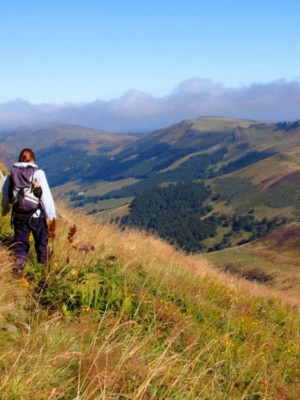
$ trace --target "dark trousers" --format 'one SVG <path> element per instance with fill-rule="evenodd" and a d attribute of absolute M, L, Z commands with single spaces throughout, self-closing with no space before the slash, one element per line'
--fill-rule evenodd
<path fill-rule="evenodd" d="M 32 232 L 35 244 L 35 248 L 37 255 L 37 262 L 45 264 L 47 260 L 47 244 L 48 240 L 47 235 L 47 230 L 46 219 L 42 218 L 27 218 L 27 219 L 15 216 L 13 223 L 14 229 L 15 254 L 18 261 L 24 268 L 27 260 L 27 255 L 30 247 L 29 240 L 30 232 Z"/>

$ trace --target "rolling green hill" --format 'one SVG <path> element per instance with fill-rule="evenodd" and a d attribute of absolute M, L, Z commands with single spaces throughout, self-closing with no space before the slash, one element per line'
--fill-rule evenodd
<path fill-rule="evenodd" d="M 100 168 L 103 163 L 110 160 L 109 152 L 118 147 L 135 141 L 135 137 L 123 134 L 92 129 L 71 125 L 64 125 L 60 124 L 37 128 L 30 128 L 22 127 L 12 131 L 4 131 L 0 132 L 0 137 L 3 147 L 9 150 L 10 157 L 3 157 L 9 167 L 17 157 L 21 149 L 27 147 L 32 148 L 36 154 L 36 159 L 39 166 L 46 169 L 48 173 L 48 180 L 52 186 L 63 184 L 79 178 L 91 167 L 95 169 Z"/>
<path fill-rule="evenodd" d="M 55 125 L 44 126 L 33 128 L 23 127 L 10 131 L 1 131 L 0 135 L 2 146 L 6 147 L 17 154 L 23 147 L 28 147 L 33 149 L 37 152 L 38 150 L 45 149 L 52 147 L 66 147 L 68 146 L 75 149 L 87 150 L 93 153 L 107 149 L 110 149 L 131 142 L 135 140 L 133 136 L 100 130 L 86 128 L 81 126 L 62 124 L 57 124 Z"/>

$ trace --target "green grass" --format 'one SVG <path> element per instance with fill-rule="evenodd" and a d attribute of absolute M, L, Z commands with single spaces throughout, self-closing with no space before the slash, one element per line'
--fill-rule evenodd
<path fill-rule="evenodd" d="M 96 203 L 97 204 L 91 203 L 86 204 L 83 208 L 85 211 L 89 211 L 95 208 L 99 210 L 103 210 L 104 211 L 108 210 L 112 210 L 129 203 L 131 202 L 133 198 L 131 197 L 124 197 L 126 198 L 114 199 L 115 198 L 110 199 L 102 200 Z"/>
<path fill-rule="evenodd" d="M 210 132 L 208 131 L 214 132 L 221 131 L 230 132 L 238 126 L 246 128 L 253 124 L 258 123 L 257 121 L 241 119 L 237 119 L 228 117 L 202 117 L 198 119 L 191 121 L 193 124 L 193 128 L 199 130 L 199 132 Z"/>
<path fill-rule="evenodd" d="M 257 195 L 256 202 L 258 204 L 262 204 L 274 208 L 279 208 L 277 209 L 288 207 L 292 207 L 296 210 L 300 208 L 299 204 L 300 196 L 298 188 L 297 183 L 282 182 L 277 185 L 264 192 L 260 193 L 258 197 Z"/>

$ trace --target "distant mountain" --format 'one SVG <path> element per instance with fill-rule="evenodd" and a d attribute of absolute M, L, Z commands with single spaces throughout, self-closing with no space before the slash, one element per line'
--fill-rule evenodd
<path fill-rule="evenodd" d="M 151 177 L 157 173 L 164 173 L 166 169 L 176 169 L 182 164 L 187 162 L 191 157 L 201 154 L 207 153 L 211 154 L 225 147 L 232 142 L 234 133 L 236 128 L 243 129 L 256 124 L 260 124 L 259 122 L 227 118 L 213 117 L 203 117 L 196 120 L 187 120 L 164 129 L 159 130 L 141 137 L 133 143 L 113 152 L 114 162 L 100 171 L 92 171 L 88 177 L 91 181 L 102 179 L 116 180 L 131 177 L 142 179 Z"/>
<path fill-rule="evenodd" d="M 8 131 L 0 131 L 0 136 L 1 144 L 15 154 L 18 154 L 21 149 L 25 147 L 29 147 L 37 151 L 54 147 L 57 148 L 63 148 L 67 147 L 77 150 L 87 151 L 93 154 L 102 153 L 112 149 L 135 141 L 135 137 L 130 135 L 123 134 L 101 130 L 96 130 L 74 125 L 62 124 L 50 125 L 37 128 L 21 127 L 17 129 Z"/>
<path fill-rule="evenodd" d="M 4 131 L 0 132 L 0 138 L 3 148 L 11 155 L 2 157 L 9 167 L 16 158 L 21 149 L 27 147 L 31 148 L 35 151 L 37 164 L 42 168 L 46 168 L 49 181 L 52 187 L 81 177 L 80 171 L 88 168 L 92 163 L 99 167 L 104 160 L 109 162 L 110 158 L 108 154 L 113 150 L 129 144 L 137 140 L 134 136 L 112 132 L 91 129 L 73 125 L 60 124 L 37 128 L 21 127 L 12 131 Z"/>

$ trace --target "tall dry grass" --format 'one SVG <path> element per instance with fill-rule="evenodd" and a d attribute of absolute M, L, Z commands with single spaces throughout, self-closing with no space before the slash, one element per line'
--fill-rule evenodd
<path fill-rule="evenodd" d="M 91 218 L 65 210 L 61 205 L 63 217 L 57 223 L 56 239 L 48 243 L 53 254 L 46 273 L 46 282 L 54 281 L 59 285 L 64 273 L 76 276 L 102 260 L 107 269 L 118 267 L 123 278 L 124 293 L 132 299 L 134 306 L 128 313 L 124 304 L 117 309 L 111 308 L 108 302 L 105 310 L 82 307 L 75 312 L 67 312 L 60 307 L 48 308 L 42 304 L 43 292 L 36 292 L 37 285 L 33 278 L 26 289 L 13 280 L 9 273 L 12 258 L 2 249 L 0 320 L 7 328 L 0 330 L 0 400 L 94 400 L 98 399 L 165 400 L 228 399 L 267 400 L 297 400 L 297 378 L 300 374 L 295 367 L 299 358 L 299 317 L 275 299 L 275 295 L 259 286 L 232 278 L 218 272 L 203 258 L 199 259 L 176 250 L 155 236 L 132 230 L 121 231 L 117 225 L 97 224 Z M 70 240 L 70 229 L 75 223 L 77 230 Z"/>
<path fill-rule="evenodd" d="M 16 285 L 14 279 L 11 274 L 13 266 L 13 257 L 4 247 L 0 245 L 0 279 L 1 283 L 0 298 L 0 323 L 3 323 L 3 315 L 9 312 L 13 312 L 20 307 L 23 303 L 26 292 L 21 285 Z"/>
<path fill-rule="evenodd" d="M 95 246 L 96 251 L 89 255 L 89 260 L 96 258 L 101 254 L 102 258 L 106 255 L 113 254 L 117 255 L 122 261 L 125 267 L 129 268 L 134 265 L 142 265 L 147 272 L 156 276 L 160 276 L 160 279 L 166 282 L 171 281 L 181 287 L 184 283 L 187 278 L 190 286 L 190 281 L 194 277 L 216 280 L 232 289 L 250 296 L 261 298 L 266 298 L 273 297 L 298 310 L 299 302 L 299 298 L 291 296 L 282 291 L 277 290 L 258 283 L 224 273 L 215 268 L 204 256 L 187 255 L 184 251 L 175 248 L 164 241 L 154 234 L 149 234 L 146 232 L 128 228 L 122 231 L 119 226 L 110 223 L 96 224 L 92 218 L 66 209 L 62 204 L 59 204 L 63 217 L 65 223 L 59 224 L 59 237 L 67 236 L 67 230 L 70 225 L 76 223 L 79 229 L 75 239 L 79 243 L 89 243 Z M 64 245 L 62 241 L 60 245 L 56 244 L 58 254 L 63 255 Z M 82 259 L 79 254 L 74 253 L 73 257 L 75 262 L 80 262 Z"/>

